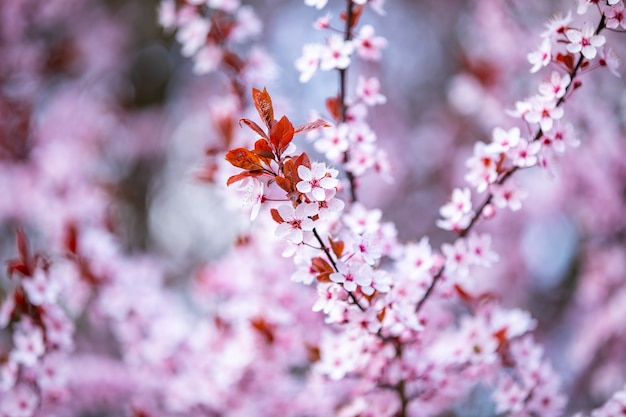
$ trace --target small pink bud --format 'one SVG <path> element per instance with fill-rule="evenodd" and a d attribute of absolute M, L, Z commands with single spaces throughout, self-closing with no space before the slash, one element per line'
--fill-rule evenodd
<path fill-rule="evenodd" d="M 493 218 L 496 214 L 496 210 L 495 208 L 492 204 L 488 204 L 484 207 L 482 215 L 484 219 L 489 219 Z"/>

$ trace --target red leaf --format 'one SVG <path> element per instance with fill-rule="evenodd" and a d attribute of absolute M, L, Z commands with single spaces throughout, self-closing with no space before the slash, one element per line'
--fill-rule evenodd
<path fill-rule="evenodd" d="M 311 163 L 308 155 L 304 152 L 300 155 L 294 160 L 293 161 L 296 167 L 296 173 L 297 171 L 297 167 L 301 166 L 301 165 L 305 166 L 310 169 L 311 167 Z"/>
<path fill-rule="evenodd" d="M 12 276 L 16 272 L 21 274 L 22 275 L 26 276 L 30 276 L 30 272 L 28 266 L 24 263 L 21 261 L 17 259 L 14 259 L 6 261 L 7 267 L 7 272 L 9 276 Z"/>
<path fill-rule="evenodd" d="M 226 185 L 229 186 L 234 183 L 249 177 L 256 177 L 264 174 L 263 173 L 262 171 L 246 171 L 239 174 L 229 177 Z"/>
<path fill-rule="evenodd" d="M 360 5 L 355 5 L 351 7 L 353 7 L 352 14 L 352 18 L 350 24 L 350 29 L 355 27 L 364 9 L 364 6 Z M 345 22 L 347 20 L 347 16 L 346 12 L 342 12 L 340 15 L 340 19 Z"/>
<path fill-rule="evenodd" d="M 574 63 L 574 57 L 572 54 L 568 54 L 564 55 L 560 53 L 558 53 L 556 57 L 556 61 L 565 64 L 568 69 L 573 70 L 575 64 Z"/>
<path fill-rule="evenodd" d="M 326 107 L 329 112 L 336 122 L 340 122 L 341 120 L 342 108 L 341 101 L 340 97 L 334 97 L 332 98 L 328 98 L 326 101 Z"/>
<path fill-rule="evenodd" d="M 283 177 L 277 176 L 276 178 L 275 176 L 276 183 L 279 187 L 288 193 L 289 193 L 293 192 L 295 188 L 293 182 L 288 179 Z"/>
<path fill-rule="evenodd" d="M 272 102 L 270 96 L 265 88 L 261 91 L 253 87 L 252 92 L 252 97 L 256 108 L 258 113 L 261 119 L 270 130 L 274 123 L 274 115 Z"/>
<path fill-rule="evenodd" d="M 313 269 L 317 272 L 324 272 L 333 273 L 334 269 L 324 258 L 320 257 L 315 257 L 311 259 Z"/>
<path fill-rule="evenodd" d="M 474 297 L 462 288 L 459 284 L 455 284 L 454 287 L 461 299 L 467 302 L 472 302 L 474 299 Z"/>
<path fill-rule="evenodd" d="M 507 340 L 506 336 L 507 330 L 507 328 L 505 327 L 501 329 L 494 333 L 493 332 L 493 337 L 497 339 L 498 340 L 500 345 L 504 344 Z"/>
<path fill-rule="evenodd" d="M 253 152 L 259 156 L 263 158 L 271 160 L 275 159 L 274 154 L 267 140 L 263 139 L 258 139 L 255 143 Z"/>
<path fill-rule="evenodd" d="M 341 258 L 345 245 L 343 241 L 338 241 L 336 242 L 329 238 L 330 245 L 333 252 L 337 257 L 337 258 Z"/>
<path fill-rule="evenodd" d="M 270 211 L 272 219 L 278 223 L 284 223 L 284 220 L 280 215 L 277 209 L 273 208 Z"/>
<path fill-rule="evenodd" d="M 66 250 L 75 255 L 77 252 L 78 230 L 76 225 L 74 222 L 70 222 L 66 227 L 66 233 L 64 241 Z"/>
<path fill-rule="evenodd" d="M 11 276 L 16 272 L 26 276 L 31 276 L 34 268 L 35 268 L 36 257 L 32 260 L 29 253 L 28 240 L 26 235 L 23 230 L 18 228 L 16 232 L 16 239 L 18 254 L 18 258 L 6 261 L 8 275 Z"/>
<path fill-rule="evenodd" d="M 242 122 L 245 124 L 254 131 L 260 136 L 266 139 L 268 139 L 267 135 L 260 126 L 253 121 L 250 120 L 245 118 L 242 118 L 239 120 L 240 126 Z"/>
<path fill-rule="evenodd" d="M 318 119 L 314 121 L 309 123 L 306 123 L 295 128 L 294 130 L 294 134 L 299 134 L 304 133 L 321 128 L 328 127 L 332 126 L 331 125 L 325 121 L 321 119 Z"/>
<path fill-rule="evenodd" d="M 259 157 L 251 151 L 244 148 L 238 148 L 228 152 L 224 158 L 234 166 L 242 169 L 254 171 L 255 170 L 262 170 L 263 168 L 260 164 Z"/>
<path fill-rule="evenodd" d="M 321 352 L 319 347 L 305 343 L 305 345 L 307 356 L 310 362 L 317 362 L 321 360 Z"/>
<path fill-rule="evenodd" d="M 29 258 L 28 240 L 23 230 L 21 229 L 17 229 L 16 234 L 17 247 L 19 256 L 22 261 L 26 263 L 28 262 Z"/>
<path fill-rule="evenodd" d="M 386 308 L 383 308 L 377 315 L 378 320 L 381 322 L 383 322 L 384 319 L 386 314 Z"/>
<path fill-rule="evenodd" d="M 272 146 L 276 149 L 279 155 L 286 149 L 289 144 L 293 139 L 294 135 L 294 127 L 286 116 L 283 116 L 278 122 L 274 124 L 270 130 L 270 142 Z"/>
<path fill-rule="evenodd" d="M 275 337 L 274 335 L 274 331 L 272 327 L 263 317 L 256 318 L 250 319 L 250 323 L 252 326 L 260 335 L 264 337 L 265 341 L 271 345 L 274 341 Z"/>

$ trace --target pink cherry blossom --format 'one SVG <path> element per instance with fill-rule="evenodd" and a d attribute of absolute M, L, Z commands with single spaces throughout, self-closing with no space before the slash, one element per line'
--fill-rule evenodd
<path fill-rule="evenodd" d="M 572 22 L 572 14 L 570 9 L 565 15 L 561 14 L 556 14 L 547 21 L 546 26 L 547 30 L 540 35 L 544 38 L 556 39 L 561 36 L 565 34 L 565 31 L 569 28 L 569 24 Z"/>
<path fill-rule="evenodd" d="M 323 70 L 344 69 L 350 65 L 350 57 L 355 48 L 351 41 L 345 41 L 341 36 L 334 34 L 328 38 L 326 46 L 322 49 L 321 54 L 320 68 Z"/>
<path fill-rule="evenodd" d="M 486 152 L 494 154 L 505 153 L 510 149 L 518 144 L 520 140 L 520 129 L 516 127 L 511 128 L 507 131 L 499 127 L 493 128 L 492 137 L 492 142 L 488 144 L 485 150 Z"/>
<path fill-rule="evenodd" d="M 236 24 L 229 36 L 233 41 L 241 43 L 249 39 L 253 38 L 261 33 L 263 26 L 253 8 L 249 6 L 245 6 L 241 7 L 237 4 L 233 10 L 236 9 Z M 239 2 L 232 1 L 232 4 L 228 7 L 233 7 L 234 4 Z"/>
<path fill-rule="evenodd" d="M 336 194 L 336 189 L 325 189 L 325 198 L 316 202 L 318 206 L 318 215 L 321 220 L 328 221 L 335 218 L 344 210 L 345 204 L 341 199 L 335 198 Z"/>
<path fill-rule="evenodd" d="M 473 264 L 488 267 L 499 260 L 499 256 L 491 250 L 491 236 L 488 234 L 481 234 L 471 233 L 467 239 L 467 246 L 469 255 Z"/>
<path fill-rule="evenodd" d="M 365 262 L 370 265 L 374 265 L 382 256 L 382 252 L 374 235 L 368 234 L 364 234 L 366 235 L 359 236 L 356 242 L 354 242 L 353 247 L 356 254 L 360 255 Z"/>
<path fill-rule="evenodd" d="M 177 33 L 177 40 L 182 44 L 182 48 L 181 52 L 183 55 L 188 57 L 193 55 L 205 44 L 207 35 L 208 35 L 211 25 L 209 21 L 200 17 L 195 17 L 182 26 Z"/>
<path fill-rule="evenodd" d="M 446 259 L 446 268 L 450 273 L 455 273 L 460 277 L 467 277 L 469 273 L 469 267 L 472 261 L 472 256 L 474 255 L 468 252 L 467 242 L 463 239 L 459 239 L 453 244 L 444 243 L 441 248 L 442 252 Z"/>
<path fill-rule="evenodd" d="M 334 162 L 339 162 L 342 157 L 344 152 L 348 150 L 349 145 L 348 136 L 350 128 L 347 124 L 343 123 L 337 126 L 327 128 L 322 131 L 322 137 L 316 140 L 314 145 L 317 151 L 325 154 L 328 159 Z"/>
<path fill-rule="evenodd" d="M 315 21 L 313 27 L 319 30 L 327 29 L 330 27 L 330 23 L 332 16 L 329 12 L 327 14 L 320 17 Z"/>
<path fill-rule="evenodd" d="M 275 235 L 292 243 L 297 244 L 302 243 L 305 238 L 304 232 L 311 232 L 315 226 L 314 221 L 310 218 L 317 213 L 317 206 L 314 204 L 301 203 L 295 209 L 290 205 L 282 205 L 277 208 L 278 212 L 284 221 L 277 226 Z"/>
<path fill-rule="evenodd" d="M 506 183 L 501 185 L 495 184 L 490 187 L 490 189 L 493 195 L 493 201 L 494 205 L 500 208 L 508 208 L 514 211 L 520 210 L 522 206 L 522 200 L 528 197 L 528 193 L 522 189 L 513 181 L 507 181 Z"/>
<path fill-rule="evenodd" d="M 338 271 L 330 275 L 330 279 L 334 282 L 342 285 L 346 291 L 353 292 L 359 287 L 369 287 L 372 282 L 371 269 L 367 264 L 351 263 L 345 263 L 340 261 L 337 264 Z"/>
<path fill-rule="evenodd" d="M 555 120 L 559 120 L 564 116 L 564 111 L 562 107 L 558 107 L 555 99 L 544 96 L 535 96 L 530 101 L 532 107 L 524 116 L 524 120 L 530 123 L 538 123 L 540 126 L 543 132 L 548 132 L 552 127 Z"/>
<path fill-rule="evenodd" d="M 343 219 L 346 224 L 355 234 L 374 233 L 378 231 L 380 227 L 380 221 L 382 217 L 382 211 L 379 209 L 373 209 L 369 210 L 360 203 L 352 204 L 350 211 L 344 215 Z"/>
<path fill-rule="evenodd" d="M 221 61 L 223 57 L 223 51 L 217 46 L 212 44 L 208 44 L 203 46 L 197 51 L 195 55 L 194 66 L 193 68 L 195 73 L 200 75 L 209 73 L 216 70 Z"/>
<path fill-rule="evenodd" d="M 553 71 L 549 82 L 544 83 L 540 84 L 539 88 L 539 92 L 547 99 L 560 98 L 564 96 L 571 81 L 569 74 L 564 74 L 562 77 L 559 72 Z"/>
<path fill-rule="evenodd" d="M 598 61 L 601 66 L 605 66 L 609 69 L 611 73 L 617 77 L 621 77 L 620 73 L 617 71 L 620 66 L 620 59 L 611 48 L 601 48 L 599 51 Z"/>
<path fill-rule="evenodd" d="M 42 328 L 36 327 L 33 323 L 27 322 L 21 322 L 18 330 L 13 335 L 13 340 L 15 347 L 11 354 L 11 359 L 18 363 L 28 366 L 34 366 L 40 356 L 41 357 L 45 351 Z"/>
<path fill-rule="evenodd" d="M 474 147 L 474 154 L 471 158 L 467 160 L 466 165 L 469 169 L 469 171 L 465 178 L 469 183 L 475 187 L 478 192 L 482 192 L 486 190 L 489 184 L 493 183 L 497 178 L 497 161 L 491 153 L 491 148 L 482 142 L 477 142 Z"/>
<path fill-rule="evenodd" d="M 626 12 L 624 4 L 621 2 L 614 2 L 614 4 L 607 6 L 603 8 L 604 13 L 607 19 L 606 24 L 607 28 L 615 29 L 620 26 L 624 29 L 626 29 Z M 608 3 L 611 4 L 611 2 Z"/>
<path fill-rule="evenodd" d="M 53 303 L 55 302 L 60 289 L 58 283 L 54 282 L 43 270 L 38 269 L 30 279 L 26 279 L 22 281 L 22 285 L 28 296 L 30 302 L 34 305 L 40 305 L 48 303 Z"/>
<path fill-rule="evenodd" d="M 379 79 L 375 77 L 367 78 L 360 76 L 357 82 L 357 95 L 366 105 L 372 106 L 386 103 L 386 97 L 380 93 L 380 84 Z"/>
<path fill-rule="evenodd" d="M 457 188 L 453 190 L 450 201 L 440 208 L 439 213 L 443 218 L 437 221 L 437 225 L 441 228 L 448 230 L 458 230 L 462 229 L 468 225 L 471 219 L 472 210 L 471 193 L 468 188 L 461 189 Z"/>
<path fill-rule="evenodd" d="M 508 155 L 511 158 L 514 165 L 522 168 L 527 167 L 531 167 L 537 163 L 537 154 L 541 148 L 541 144 L 537 141 L 529 142 L 524 139 L 520 139 L 520 141 L 516 147 L 509 150 Z"/>
<path fill-rule="evenodd" d="M 336 178 L 338 171 L 327 167 L 324 163 L 313 163 L 310 169 L 304 165 L 298 166 L 298 174 L 302 181 L 298 182 L 296 187 L 301 193 L 305 193 L 310 199 L 317 201 L 324 201 L 326 198 L 326 190 L 336 189 L 338 182 Z"/>
<path fill-rule="evenodd" d="M 355 37 L 355 42 L 358 55 L 365 60 L 377 61 L 381 59 L 382 51 L 387 45 L 387 40 L 381 36 L 376 36 L 374 27 L 370 25 L 363 25 Z"/>
<path fill-rule="evenodd" d="M 568 51 L 574 53 L 581 53 L 586 58 L 591 60 L 595 58 L 597 54 L 597 48 L 605 44 L 606 38 L 602 35 L 596 35 L 593 28 L 585 21 L 581 30 L 575 29 L 570 29 L 566 31 L 566 35 L 570 43 L 566 45 Z"/>
<path fill-rule="evenodd" d="M 532 64 L 531 73 L 534 73 L 538 71 L 543 67 L 547 66 L 551 61 L 552 57 L 551 48 L 551 42 L 549 38 L 545 38 L 540 45 L 538 50 L 530 53 L 527 56 L 528 62 Z"/>
<path fill-rule="evenodd" d="M 296 60 L 295 65 L 296 69 L 301 73 L 299 78 L 300 82 L 305 83 L 309 81 L 315 73 L 319 67 L 323 50 L 325 48 L 319 44 L 305 44 L 303 47 L 303 53 L 301 57 Z"/>
<path fill-rule="evenodd" d="M 428 273 L 434 264 L 434 259 L 431 246 L 427 237 L 423 237 L 418 243 L 408 243 L 404 248 L 404 255 L 398 260 L 397 267 L 400 271 L 408 276 L 408 277 L 416 279 L 424 274 Z"/>

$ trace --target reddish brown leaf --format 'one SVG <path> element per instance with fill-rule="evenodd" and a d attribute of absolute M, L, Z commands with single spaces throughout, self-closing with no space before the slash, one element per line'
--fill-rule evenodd
<path fill-rule="evenodd" d="M 283 177 L 277 176 L 276 178 L 275 176 L 276 183 L 279 187 L 288 193 L 291 193 L 295 188 L 293 182 L 288 179 Z"/>
<path fill-rule="evenodd" d="M 20 259 L 24 262 L 28 262 L 29 258 L 29 254 L 28 241 L 26 235 L 22 229 L 17 229 L 16 234 L 16 239 L 18 252 Z"/>
<path fill-rule="evenodd" d="M 77 254 L 78 228 L 74 222 L 70 222 L 66 227 L 65 240 L 64 238 L 65 249 L 72 254 Z"/>
<path fill-rule="evenodd" d="M 338 241 L 336 242 L 329 238 L 329 242 L 334 254 L 338 257 L 336 258 L 341 258 L 345 245 L 346 244 L 342 241 Z"/>
<path fill-rule="evenodd" d="M 284 223 L 284 220 L 280 215 L 277 209 L 273 208 L 270 211 L 272 219 L 278 223 Z"/>
<path fill-rule="evenodd" d="M 284 162 L 283 169 L 284 176 L 295 184 L 300 181 L 299 174 L 298 176 L 297 170 L 297 166 L 294 160 L 293 159 L 289 159 Z"/>
<path fill-rule="evenodd" d="M 319 347 L 305 343 L 306 353 L 307 351 L 307 356 L 310 362 L 318 362 L 321 358 L 321 352 Z"/>
<path fill-rule="evenodd" d="M 263 171 L 247 171 L 234 175 L 228 178 L 227 183 L 226 185 L 229 186 L 234 183 L 242 180 L 249 177 L 255 177 L 263 175 Z"/>
<path fill-rule="evenodd" d="M 315 257 L 311 259 L 313 269 L 317 272 L 323 273 L 324 272 L 329 273 L 333 273 L 334 272 L 334 268 L 323 258 L 319 257 Z"/>
<path fill-rule="evenodd" d="M 492 334 L 494 335 L 492 336 L 498 340 L 500 345 L 504 344 L 507 340 L 506 338 L 507 328 L 505 327 Z"/>
<path fill-rule="evenodd" d="M 276 149 L 278 154 L 282 153 L 293 139 L 294 135 L 294 127 L 286 116 L 283 116 L 278 122 L 274 124 L 270 130 L 270 142 L 272 146 Z"/>
<path fill-rule="evenodd" d="M 574 66 L 575 66 L 574 61 L 574 57 L 572 54 L 568 54 L 564 55 L 560 53 L 558 53 L 556 57 L 556 61 L 565 64 L 568 69 L 573 70 Z"/>
<path fill-rule="evenodd" d="M 271 148 L 270 145 L 267 140 L 263 139 L 260 139 L 255 142 L 254 148 L 255 148 L 253 152 L 259 156 L 270 160 L 274 160 L 275 158 Z"/>
<path fill-rule="evenodd" d="M 340 97 L 333 97 L 326 100 L 326 108 L 337 123 L 341 122 L 342 116 L 341 118 L 342 110 L 342 106 Z"/>
<path fill-rule="evenodd" d="M 294 134 L 299 134 L 304 133 L 321 128 L 330 127 L 331 125 L 325 121 L 321 119 L 318 119 L 314 121 L 309 123 L 306 123 L 295 128 L 294 130 Z"/>
<path fill-rule="evenodd" d="M 241 72 L 241 71 L 245 65 L 245 63 L 238 55 L 234 53 L 226 50 L 222 57 L 222 62 L 232 68 L 237 72 Z M 222 26 L 219 27 L 222 29 Z"/>
<path fill-rule="evenodd" d="M 271 129 L 274 123 L 274 115 L 272 102 L 270 96 L 265 88 L 261 91 L 253 87 L 252 92 L 252 97 L 256 108 L 262 121 L 264 122 L 268 129 Z"/>
<path fill-rule="evenodd" d="M 257 331 L 265 340 L 269 344 L 273 343 L 275 339 L 273 327 L 262 317 L 257 318 L 250 319 L 250 324 L 252 325 L 253 329 Z"/>
<path fill-rule="evenodd" d="M 19 273 L 25 276 L 30 276 L 30 271 L 28 267 L 25 263 L 17 259 L 14 259 L 6 261 L 7 267 L 7 273 L 10 277 L 15 273 Z"/>
<path fill-rule="evenodd" d="M 239 121 L 239 124 L 243 123 L 246 124 L 246 125 L 260 136 L 264 138 L 269 140 L 268 136 L 267 135 L 260 126 L 253 121 L 245 118 L 241 118 Z"/>
<path fill-rule="evenodd" d="M 22 229 L 17 229 L 16 234 L 16 241 L 18 253 L 18 258 L 6 261 L 8 275 L 11 276 L 16 272 L 26 276 L 31 276 L 35 265 L 36 259 L 31 259 L 27 237 Z"/>
<path fill-rule="evenodd" d="M 454 287 L 461 299 L 467 302 L 472 302 L 474 299 L 474 297 L 462 288 L 459 284 L 455 284 Z"/>
<path fill-rule="evenodd" d="M 359 19 L 364 9 L 364 6 L 360 5 L 353 5 L 352 14 L 352 18 L 350 24 L 350 29 L 354 28 L 358 22 Z M 345 22 L 347 20 L 347 16 L 346 12 L 342 12 L 340 15 L 340 19 Z"/>
<path fill-rule="evenodd" d="M 330 278 L 331 273 L 329 272 L 325 272 L 323 273 L 319 273 L 316 277 L 317 281 L 323 283 L 329 283 L 333 282 Z"/>
<path fill-rule="evenodd" d="M 294 163 L 296 167 L 296 168 L 302 165 L 305 166 L 310 169 L 311 168 L 311 164 L 310 160 L 308 156 L 304 151 L 303 153 L 296 158 L 295 157 Z"/>
<path fill-rule="evenodd" d="M 251 151 L 244 148 L 238 148 L 228 152 L 225 157 L 226 160 L 236 167 L 247 170 L 261 170 L 262 168 L 260 161 L 258 156 Z"/>
<path fill-rule="evenodd" d="M 378 320 L 381 322 L 383 322 L 384 319 L 386 314 L 386 308 L 383 308 L 377 315 Z"/>

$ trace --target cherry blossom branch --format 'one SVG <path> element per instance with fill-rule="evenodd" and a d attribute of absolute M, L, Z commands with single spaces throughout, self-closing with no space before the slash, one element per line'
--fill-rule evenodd
<path fill-rule="evenodd" d="M 340 85 L 340 98 L 339 98 L 341 105 L 341 119 L 344 124 L 347 120 L 347 111 L 348 107 L 346 102 L 347 92 L 347 68 L 339 69 Z M 344 37 L 344 41 L 349 42 L 352 37 L 352 24 L 354 9 L 353 10 L 354 3 L 350 0 L 347 3 L 345 28 Z M 357 201 L 356 190 L 356 186 L 354 174 L 351 171 L 345 170 L 349 185 L 350 198 L 351 202 Z M 348 150 L 344 152 L 343 159 L 344 165 L 348 162 L 350 158 Z"/>
<path fill-rule="evenodd" d="M 335 272 L 339 272 L 337 265 L 328 248 L 324 243 L 316 228 L 313 228 L 313 233 L 316 239 L 319 243 L 326 256 L 331 263 Z M 358 301 L 356 297 L 352 291 L 347 291 L 346 291 L 353 302 L 361 311 L 365 311 L 365 309 Z"/>
<path fill-rule="evenodd" d="M 465 238 L 483 215 L 486 208 L 492 201 L 494 197 L 494 192 L 490 192 L 479 206 L 471 218 L 467 226 L 464 228 L 457 230 L 458 238 Z M 556 102 L 555 107 L 559 107 L 564 103 L 569 92 L 579 86 L 574 81 L 580 70 L 585 59 L 584 55 L 581 53 L 575 65 L 569 73 L 571 82 L 565 87 L 565 93 Z M 438 282 L 441 278 L 445 270 L 445 263 L 433 277 L 431 282 L 424 295 L 417 304 L 415 310 L 416 314 L 420 312 L 426 301 L 432 294 Z M 494 184 L 498 185 L 502 185 L 516 172 L 522 168 L 515 166 L 501 174 Z M 605 28 L 606 16 L 602 12 L 600 21 L 594 33 L 597 35 Z M 544 136 L 544 132 L 540 126 L 532 141 L 533 143 L 539 140 Z"/>

